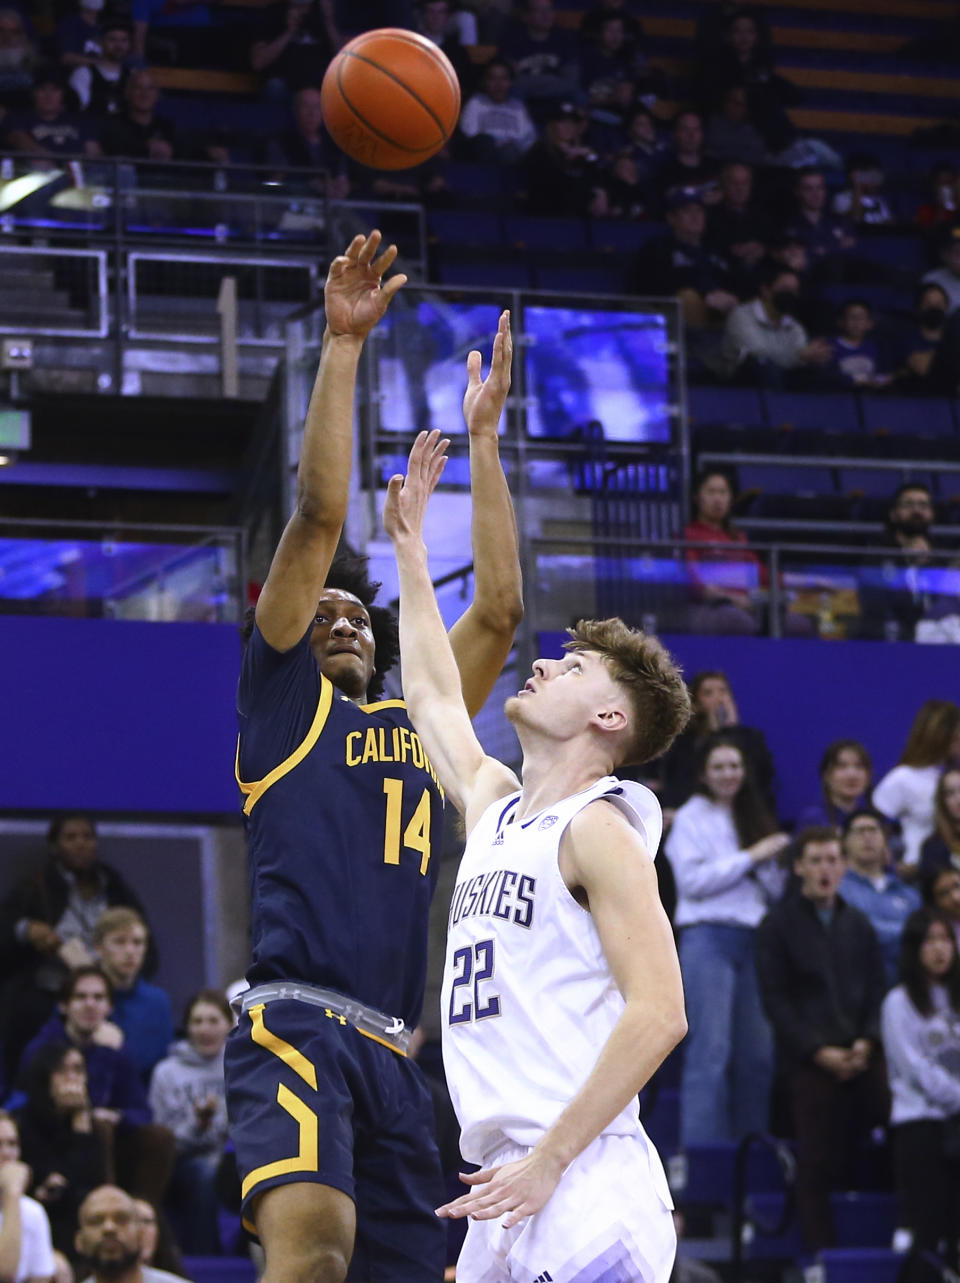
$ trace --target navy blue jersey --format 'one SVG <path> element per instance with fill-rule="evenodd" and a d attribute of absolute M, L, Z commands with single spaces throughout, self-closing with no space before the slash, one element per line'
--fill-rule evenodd
<path fill-rule="evenodd" d="M 321 673 L 309 645 L 310 632 L 289 652 L 274 651 L 255 628 L 246 651 L 238 690 L 239 735 L 236 776 L 246 799 L 252 902 L 252 964 L 247 976 L 252 985 L 276 979 L 295 979 L 335 989 L 414 1027 L 419 1019 L 425 983 L 428 915 L 440 853 L 443 793 L 401 700 L 359 705 L 344 697 Z"/>

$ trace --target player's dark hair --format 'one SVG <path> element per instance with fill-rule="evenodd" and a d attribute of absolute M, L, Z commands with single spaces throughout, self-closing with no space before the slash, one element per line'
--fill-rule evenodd
<path fill-rule="evenodd" d="M 367 557 L 338 553 L 330 566 L 324 584 L 324 588 L 334 588 L 351 593 L 365 606 L 369 615 L 375 644 L 374 669 L 366 694 L 369 700 L 375 700 L 382 696 L 386 674 L 396 665 L 400 655 L 398 622 L 395 614 L 387 608 L 373 604 L 382 583 L 370 579 L 368 568 L 369 561 Z M 250 606 L 245 613 L 240 631 L 244 647 L 249 641 L 255 624 L 255 608 Z"/>
<path fill-rule="evenodd" d="M 837 766 L 842 752 L 855 752 L 859 758 L 860 764 L 867 774 L 867 789 L 872 777 L 872 760 L 868 750 L 861 742 L 854 739 L 845 738 L 832 741 L 826 748 L 820 761 L 819 773 L 824 801 L 825 811 L 831 823 L 836 823 L 839 818 L 836 807 L 831 802 L 827 785 L 827 774 Z"/>
<path fill-rule="evenodd" d="M 725 731 L 718 731 L 708 736 L 700 746 L 697 756 L 697 780 L 696 791 L 706 797 L 711 797 L 705 778 L 706 768 L 710 755 L 719 748 L 732 748 L 739 754 L 743 768 L 743 781 L 732 802 L 732 816 L 739 843 L 745 848 L 778 831 L 777 821 L 770 811 L 757 784 L 751 763 L 737 738 Z"/>
<path fill-rule="evenodd" d="M 921 962 L 920 953 L 930 928 L 936 924 L 943 926 L 952 945 L 953 957 L 949 968 L 940 981 L 947 990 L 950 1005 L 955 1013 L 960 1013 L 960 959 L 952 924 L 948 916 L 936 908 L 924 907 L 913 912 L 904 923 L 901 939 L 899 966 L 899 979 L 913 1005 L 922 1016 L 933 1015 L 933 1004 L 930 991 L 931 981 Z"/>
<path fill-rule="evenodd" d="M 657 638 L 630 628 L 618 617 L 604 620 L 580 620 L 573 629 L 567 629 L 571 639 L 564 643 L 564 649 L 574 652 L 592 651 L 600 654 L 614 680 L 628 692 L 633 710 L 632 740 L 626 746 L 618 765 L 639 765 L 663 754 L 690 719 L 690 698 L 679 667 Z"/>
<path fill-rule="evenodd" d="M 67 974 L 62 983 L 59 997 L 61 1003 L 65 1004 L 69 1002 L 73 996 L 77 986 L 81 981 L 92 976 L 97 978 L 103 982 L 109 999 L 112 1003 L 114 995 L 114 986 L 106 974 L 97 964 L 88 964 L 72 970 Z"/>
<path fill-rule="evenodd" d="M 79 811 L 69 811 L 59 814 L 50 821 L 47 832 L 47 843 L 53 847 L 58 841 L 63 828 L 68 822 L 75 820 L 81 820 L 87 823 L 96 837 L 96 822 L 90 813 Z"/>

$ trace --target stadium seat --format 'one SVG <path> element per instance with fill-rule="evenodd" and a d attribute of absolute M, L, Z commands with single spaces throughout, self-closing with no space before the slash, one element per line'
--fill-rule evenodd
<path fill-rule="evenodd" d="M 896 1226 L 896 1197 L 893 1193 L 871 1191 L 867 1192 L 850 1191 L 832 1194 L 830 1201 L 835 1225 L 837 1247 L 889 1247 Z"/>
<path fill-rule="evenodd" d="M 766 392 L 766 410 L 769 422 L 775 426 L 787 426 L 798 429 L 818 429 L 825 432 L 857 433 L 860 429 L 860 419 L 856 396 L 851 393 L 806 393 Z"/>
<path fill-rule="evenodd" d="M 891 470 L 850 467 L 841 469 L 839 475 L 841 491 L 847 495 L 862 495 L 875 498 L 888 499 L 900 483 L 901 474 Z"/>
<path fill-rule="evenodd" d="M 750 388 L 695 385 L 688 388 L 688 411 L 691 425 L 720 424 L 725 426 L 766 427 L 770 421 L 767 417 L 762 396 L 758 389 Z"/>
<path fill-rule="evenodd" d="M 678 1201 L 684 1204 L 706 1204 L 730 1207 L 734 1191 L 735 1156 L 738 1146 L 732 1142 L 686 1146 L 683 1155 L 686 1163 L 673 1160 L 670 1165 L 673 1191 Z M 770 1148 L 757 1146 L 751 1149 L 747 1165 L 744 1194 L 783 1192 L 784 1179 L 776 1154 Z"/>
<path fill-rule="evenodd" d="M 450 249 L 440 248 L 437 253 L 437 277 L 441 284 L 494 288 L 527 289 L 531 287 L 530 272 L 527 264 L 522 257 L 510 255 L 486 256 Z"/>
<path fill-rule="evenodd" d="M 231 1257 L 188 1257 L 183 1260 L 187 1275 L 195 1283 L 255 1283 L 257 1272 L 251 1260 L 247 1257 L 233 1256 Z"/>
<path fill-rule="evenodd" d="M 679 1145 L 679 1091 L 671 1088 L 661 1088 L 653 1092 L 646 1091 L 641 1101 L 641 1116 L 644 1128 L 661 1154 L 667 1154 L 675 1151 Z"/>
<path fill-rule="evenodd" d="M 464 247 L 469 246 L 497 247 L 503 238 L 500 213 L 478 210 L 433 210 L 427 214 L 427 227 L 428 237 L 445 245 Z"/>
<path fill-rule="evenodd" d="M 650 222 L 642 223 L 609 219 L 597 219 L 590 222 L 590 242 L 594 250 L 606 253 L 635 253 L 651 240 L 663 235 L 667 229 L 663 224 Z"/>
<path fill-rule="evenodd" d="M 587 225 L 583 218 L 521 215 L 505 215 L 503 220 L 505 241 L 512 247 L 532 252 L 545 251 L 554 251 L 561 254 L 587 250 Z"/>
<path fill-rule="evenodd" d="M 865 428 L 873 433 L 890 433 L 903 436 L 918 436 L 948 438 L 957 436 L 952 402 L 941 398 L 929 398 L 885 397 L 875 398 L 863 397 L 861 406 Z"/>
<path fill-rule="evenodd" d="M 562 265 L 543 265 L 535 268 L 535 287 L 542 290 L 598 295 L 625 295 L 631 290 L 628 273 L 614 266 Z"/>
<path fill-rule="evenodd" d="M 754 490 L 766 494 L 834 496 L 836 489 L 830 468 L 806 467 L 792 467 L 788 464 L 754 464 L 740 463 L 738 467 L 738 478 L 741 491 Z"/>
<path fill-rule="evenodd" d="M 875 1248 L 835 1248 L 822 1251 L 819 1256 L 825 1270 L 825 1283 L 895 1283 L 903 1263 L 903 1256 L 889 1249 Z"/>

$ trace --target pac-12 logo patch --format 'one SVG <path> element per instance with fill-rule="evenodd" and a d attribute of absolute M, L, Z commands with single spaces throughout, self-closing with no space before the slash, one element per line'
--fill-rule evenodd
<path fill-rule="evenodd" d="M 538 830 L 545 830 L 551 828 L 557 821 L 559 817 L 556 815 L 548 815 L 541 820 L 538 826 Z"/>

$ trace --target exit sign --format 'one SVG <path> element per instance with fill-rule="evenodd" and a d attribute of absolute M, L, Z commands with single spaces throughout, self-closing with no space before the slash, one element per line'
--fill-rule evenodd
<path fill-rule="evenodd" d="M 0 448 L 15 450 L 29 450 L 31 443 L 31 421 L 30 412 L 26 410 L 0 407 Z"/>

